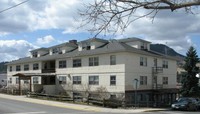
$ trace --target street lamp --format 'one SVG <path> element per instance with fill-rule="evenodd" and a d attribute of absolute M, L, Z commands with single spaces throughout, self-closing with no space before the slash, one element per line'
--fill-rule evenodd
<path fill-rule="evenodd" d="M 135 83 L 135 109 L 137 105 L 137 91 L 138 79 L 134 79 Z"/>
<path fill-rule="evenodd" d="M 198 79 L 198 83 L 200 86 L 200 75 L 198 74 L 196 74 L 196 76 Z"/>

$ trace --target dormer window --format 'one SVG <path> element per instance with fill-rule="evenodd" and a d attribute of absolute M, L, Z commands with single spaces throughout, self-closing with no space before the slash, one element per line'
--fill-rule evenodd
<path fill-rule="evenodd" d="M 35 57 L 39 56 L 38 55 L 38 52 L 32 52 L 32 56 Z"/>
<path fill-rule="evenodd" d="M 86 49 L 86 50 L 90 50 L 91 48 L 91 46 L 87 46 Z"/>
<path fill-rule="evenodd" d="M 86 42 L 88 43 L 83 43 L 82 45 L 82 49 L 85 50 L 90 50 L 91 48 L 90 43 Z"/>
<path fill-rule="evenodd" d="M 141 47 L 139 48 L 143 49 L 147 49 L 147 43 L 143 42 L 141 42 Z"/>
<path fill-rule="evenodd" d="M 60 52 L 60 48 L 53 48 L 52 51 L 53 54 L 59 53 Z"/>

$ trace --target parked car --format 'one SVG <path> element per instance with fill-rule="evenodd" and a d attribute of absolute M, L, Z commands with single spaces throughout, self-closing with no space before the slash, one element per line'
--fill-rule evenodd
<path fill-rule="evenodd" d="M 196 98 L 186 97 L 182 97 L 184 98 L 180 98 L 176 101 L 178 102 L 173 103 L 171 106 L 172 109 L 175 110 L 181 110 L 194 111 L 198 110 L 198 102 Z"/>
<path fill-rule="evenodd" d="M 197 102 L 197 107 L 199 111 L 200 109 L 200 98 L 196 98 Z"/>

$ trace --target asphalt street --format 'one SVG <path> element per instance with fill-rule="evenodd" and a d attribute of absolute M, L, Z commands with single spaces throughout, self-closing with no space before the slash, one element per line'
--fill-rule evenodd
<path fill-rule="evenodd" d="M 115 114 L 117 113 L 102 112 L 86 111 L 70 109 L 66 108 L 62 108 L 51 106 L 38 104 L 26 102 L 13 100 L 8 99 L 0 98 L 0 114 Z M 140 112 L 140 114 L 173 114 L 199 114 L 199 112 L 191 112 L 173 111 L 158 111 L 154 112 Z M 137 111 L 136 113 L 138 113 Z"/>

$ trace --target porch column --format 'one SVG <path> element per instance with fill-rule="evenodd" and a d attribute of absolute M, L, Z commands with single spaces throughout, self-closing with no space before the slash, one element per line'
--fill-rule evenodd
<path fill-rule="evenodd" d="M 31 77 L 29 78 L 30 82 L 30 92 L 32 92 L 32 78 Z"/>
<path fill-rule="evenodd" d="M 21 88 L 21 77 L 19 75 L 19 95 L 22 95 Z"/>

